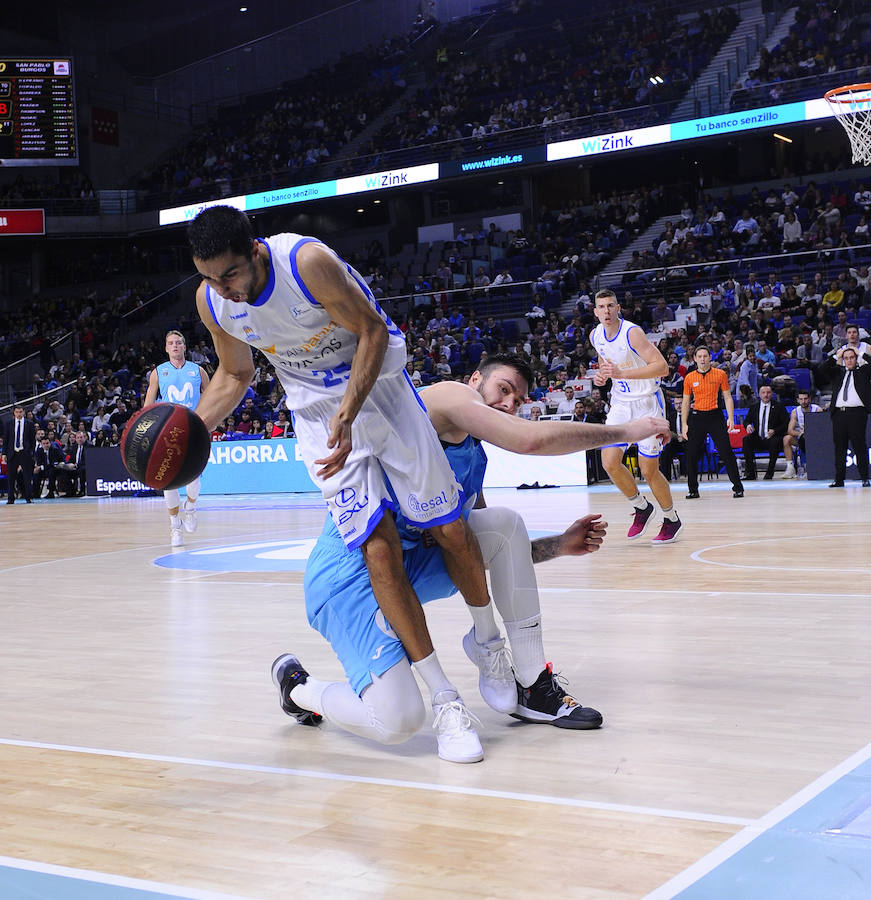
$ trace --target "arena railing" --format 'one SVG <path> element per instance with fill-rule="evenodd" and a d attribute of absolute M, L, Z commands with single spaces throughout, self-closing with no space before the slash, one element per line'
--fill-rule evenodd
<path fill-rule="evenodd" d="M 629 269 L 618 272 L 610 272 L 590 281 L 591 287 L 608 287 L 616 291 L 620 300 L 627 289 L 634 297 L 648 304 L 663 296 L 669 304 L 681 303 L 687 290 L 696 295 L 716 291 L 717 285 L 732 277 L 738 286 L 743 286 L 750 272 L 757 273 L 760 283 L 765 284 L 769 273 L 776 273 L 786 288 L 791 282 L 792 274 L 798 274 L 807 281 L 812 280 L 815 273 L 821 272 L 826 286 L 839 273 L 871 263 L 871 242 L 845 248 L 817 249 L 763 255 L 743 256 L 722 260 L 718 259 L 685 265 L 675 265 L 641 269 Z"/>

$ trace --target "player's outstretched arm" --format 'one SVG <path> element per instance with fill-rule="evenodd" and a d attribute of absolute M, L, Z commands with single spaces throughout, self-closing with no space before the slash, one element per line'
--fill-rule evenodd
<path fill-rule="evenodd" d="M 533 564 L 568 555 L 579 556 L 597 551 L 603 542 L 609 524 L 602 520 L 600 514 L 591 514 L 577 520 L 569 526 L 563 534 L 544 537 L 532 541 L 532 554 Z"/>
<path fill-rule="evenodd" d="M 332 320 L 357 336 L 357 344 L 346 389 L 338 410 L 330 421 L 330 434 L 327 446 L 333 450 L 330 456 L 315 461 L 324 467 L 317 473 L 325 479 L 340 471 L 352 448 L 351 426 L 380 373 L 388 343 L 387 327 L 357 283 L 339 259 L 324 245 L 313 242 L 303 245 L 299 250 L 297 258 L 300 277 L 313 296 L 330 315 Z"/>
<path fill-rule="evenodd" d="M 204 324 L 210 332 L 219 362 L 215 374 L 202 394 L 196 410 L 210 431 L 237 407 L 251 382 L 255 373 L 251 348 L 222 330 L 214 320 L 205 295 L 205 287 L 202 283 L 196 295 L 198 312 Z"/>
<path fill-rule="evenodd" d="M 513 452 L 529 455 L 561 455 L 595 448 L 610 444 L 635 442 L 656 435 L 670 435 L 667 419 L 657 417 L 645 417 L 623 425 L 609 425 L 561 421 L 531 422 L 486 405 L 476 390 L 458 382 L 444 382 L 428 388 L 422 395 L 433 425 L 442 440 L 459 443 L 468 434 Z"/>

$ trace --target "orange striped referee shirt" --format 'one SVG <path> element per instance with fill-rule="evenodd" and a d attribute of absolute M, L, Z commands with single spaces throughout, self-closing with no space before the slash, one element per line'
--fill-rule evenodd
<path fill-rule="evenodd" d="M 694 410 L 699 411 L 710 411 L 718 408 L 719 395 L 722 390 L 729 391 L 729 384 L 727 374 L 721 369 L 713 367 L 703 374 L 697 370 L 690 372 L 685 376 L 683 391 L 684 395 L 692 395 L 694 402 Z"/>

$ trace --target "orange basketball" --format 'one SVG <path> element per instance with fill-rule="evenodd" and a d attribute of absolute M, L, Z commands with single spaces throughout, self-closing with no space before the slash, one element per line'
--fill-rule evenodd
<path fill-rule="evenodd" d="M 208 461 L 210 449 L 210 436 L 203 421 L 196 413 L 181 404 L 159 403 L 144 408 L 129 419 L 123 432 L 120 447 L 122 460 L 129 473 L 149 487 L 158 490 L 172 490 L 190 483 L 202 473 Z"/>

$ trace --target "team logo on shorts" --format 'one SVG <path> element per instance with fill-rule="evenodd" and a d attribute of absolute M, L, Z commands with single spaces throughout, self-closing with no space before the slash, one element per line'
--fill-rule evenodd
<path fill-rule="evenodd" d="M 343 509 L 353 504 L 356 498 L 356 491 L 351 488 L 345 488 L 340 490 L 334 499 L 335 504 Z"/>
<path fill-rule="evenodd" d="M 346 523 L 357 513 L 366 509 L 368 504 L 369 499 L 368 494 L 358 500 L 358 496 L 355 490 L 350 488 L 341 489 L 330 502 L 341 510 L 338 514 L 334 514 L 334 520 L 338 526 L 342 526 Z M 345 532 L 346 536 L 351 535 L 355 529 Z"/>
<path fill-rule="evenodd" d="M 434 497 L 426 500 L 421 500 L 418 496 L 413 493 L 409 494 L 407 500 L 409 508 L 416 513 L 426 513 L 430 512 L 438 507 L 447 506 L 450 502 L 448 498 L 447 493 L 444 491 Z M 451 500 L 455 492 L 452 491 Z"/>

